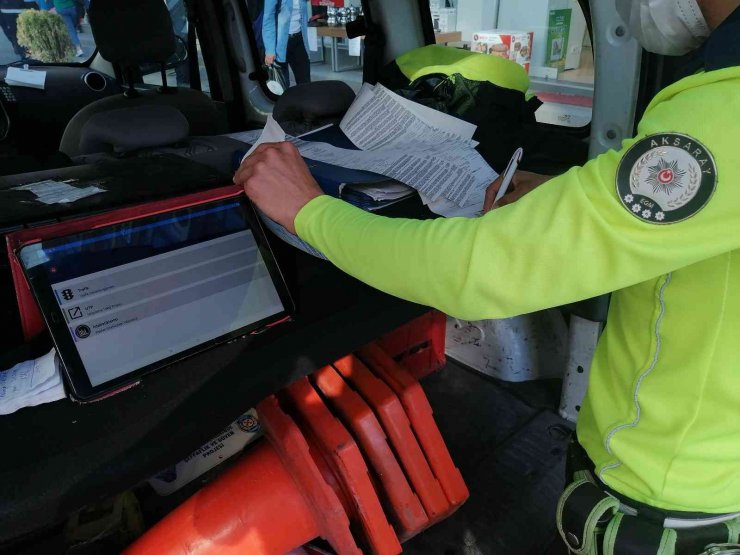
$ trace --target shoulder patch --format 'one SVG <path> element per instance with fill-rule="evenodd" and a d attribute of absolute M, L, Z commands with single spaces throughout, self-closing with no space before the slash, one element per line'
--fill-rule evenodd
<path fill-rule="evenodd" d="M 698 213 L 707 203 L 713 194 L 717 184 L 717 170 L 713 156 L 703 144 L 689 136 L 676 133 L 662 133 L 645 137 L 630 147 L 623 157 L 618 167 L 616 179 L 616 191 L 623 206 L 634 216 L 643 221 L 655 224 L 668 224 L 682 221 Z"/>

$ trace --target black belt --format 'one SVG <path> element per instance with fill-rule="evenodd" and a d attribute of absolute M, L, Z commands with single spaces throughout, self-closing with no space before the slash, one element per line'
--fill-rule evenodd
<path fill-rule="evenodd" d="M 703 552 L 712 553 L 740 553 L 740 546 L 720 550 L 708 551 L 710 544 L 734 544 L 739 541 L 740 521 L 734 514 L 724 515 L 670 511 L 659 509 L 634 501 L 611 490 L 595 478 L 593 465 L 577 441 L 573 440 L 568 452 L 568 482 L 575 480 L 565 491 L 558 505 L 558 530 L 571 552 L 581 555 L 598 553 L 610 555 L 647 555 L 666 554 L 695 555 Z"/>
<path fill-rule="evenodd" d="M 302 35 L 302 32 L 300 31 L 295 33 L 289 34 L 288 38 L 291 39 Z"/>

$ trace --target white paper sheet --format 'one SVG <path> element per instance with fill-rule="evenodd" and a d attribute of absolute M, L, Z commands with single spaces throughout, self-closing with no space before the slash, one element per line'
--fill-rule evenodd
<path fill-rule="evenodd" d="M 460 125 L 458 120 L 435 110 L 414 107 L 413 112 L 408 103 L 400 101 L 399 96 L 380 85 L 364 84 L 355 100 L 346 113 L 340 123 L 340 128 L 357 147 L 363 150 L 376 150 L 380 148 L 395 146 L 402 147 L 411 140 L 431 144 L 446 144 L 453 149 L 464 147 L 472 149 L 477 143 L 460 135 L 458 131 L 462 126 L 466 135 L 471 131 L 468 125 Z M 435 114 L 433 118 L 429 117 L 429 110 Z"/>
<path fill-rule="evenodd" d="M 52 204 L 69 203 L 96 194 L 105 192 L 105 190 L 96 186 L 78 187 L 74 187 L 66 183 L 52 180 L 46 180 L 28 184 L 22 186 L 14 187 L 13 190 L 25 190 L 30 191 L 36 195 L 38 201 L 48 205 Z"/>
<path fill-rule="evenodd" d="M 54 401 L 66 397 L 56 356 L 56 352 L 53 348 L 49 353 L 35 360 L 31 360 L 20 363 L 5 371 L 0 372 L 0 415 L 12 413 L 21 408 Z"/>
<path fill-rule="evenodd" d="M 225 135 L 227 137 L 243 142 L 247 143 L 252 144 L 257 141 L 262 133 L 262 129 L 255 129 L 257 130 L 252 130 L 233 133 Z"/>
<path fill-rule="evenodd" d="M 424 195 L 420 194 L 422 200 L 433 213 L 446 217 L 466 217 L 468 218 L 481 216 L 484 202 L 486 187 L 480 187 L 473 190 L 463 206 L 459 206 L 444 197 L 439 197 L 437 200 L 433 201 Z"/>
<path fill-rule="evenodd" d="M 5 79 L 6 84 L 13 86 L 21 86 L 43 90 L 44 90 L 45 86 L 46 71 L 34 70 L 16 67 L 11 66 L 7 68 Z"/>
<path fill-rule="evenodd" d="M 348 39 L 348 52 L 349 56 L 359 57 L 361 53 L 361 43 L 362 37 L 357 37 L 352 39 Z"/>
<path fill-rule="evenodd" d="M 317 28 L 309 26 L 308 29 L 308 33 L 307 37 L 310 51 L 318 51 L 318 39 Z"/>
<path fill-rule="evenodd" d="M 271 114 L 269 114 L 265 125 L 258 139 L 243 157 L 242 162 L 260 145 L 264 143 L 271 143 L 286 141 L 286 134 L 280 126 L 274 119 Z"/>

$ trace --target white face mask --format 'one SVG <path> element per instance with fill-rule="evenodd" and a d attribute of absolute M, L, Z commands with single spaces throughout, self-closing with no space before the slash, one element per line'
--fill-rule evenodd
<path fill-rule="evenodd" d="M 628 26 L 632 34 L 646 50 L 659 54 L 674 56 L 682 55 L 698 47 L 709 36 L 710 31 L 696 0 L 616 0 L 617 11 Z"/>

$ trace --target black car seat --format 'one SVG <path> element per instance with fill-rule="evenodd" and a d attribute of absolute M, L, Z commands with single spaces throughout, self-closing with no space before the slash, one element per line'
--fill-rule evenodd
<path fill-rule="evenodd" d="M 241 134 L 200 136 L 190 133 L 189 123 L 179 110 L 169 106 L 150 106 L 116 109 L 92 115 L 85 123 L 80 134 L 78 154 L 72 158 L 75 164 L 93 164 L 101 161 L 114 159 L 152 157 L 165 155 L 186 158 L 205 165 L 225 174 L 231 174 L 251 144 L 243 141 Z M 276 101 L 272 115 L 288 134 L 296 136 L 331 123 L 338 123 L 354 100 L 355 94 L 348 85 L 340 81 L 322 81 L 295 86 L 290 89 Z"/>
<path fill-rule="evenodd" d="M 100 55 L 114 65 L 129 84 L 129 88 L 124 94 L 112 96 L 96 101 L 79 111 L 66 126 L 59 150 L 71 157 L 92 152 L 89 148 L 94 144 L 81 140 L 90 134 L 85 129 L 91 119 L 99 126 L 101 118 L 94 119 L 98 114 L 126 109 L 136 110 L 140 107 L 163 106 L 178 110 L 187 122 L 190 135 L 216 135 L 228 132 L 228 121 L 223 103 L 213 101 L 203 92 L 183 87 L 168 87 L 165 82 L 161 88 L 144 90 L 134 89 L 133 80 L 141 64 L 158 64 L 162 67 L 175 52 L 176 40 L 166 3 L 162 0 L 92 0 L 89 11 L 90 26 Z M 140 136 L 144 141 L 141 146 L 154 146 L 145 139 L 149 130 L 142 129 Z M 123 132 L 131 135 L 129 128 Z"/>
<path fill-rule="evenodd" d="M 250 145 L 227 135 L 213 136 L 190 136 L 188 123 L 180 112 L 174 108 L 166 106 L 142 106 L 134 108 L 125 108 L 97 114 L 90 118 L 83 128 L 80 141 L 80 149 L 83 153 L 71 159 L 78 165 L 87 165 L 116 159 L 149 158 L 163 156 L 185 158 L 216 170 L 225 175 L 232 174 L 241 156 L 246 152 Z"/>

